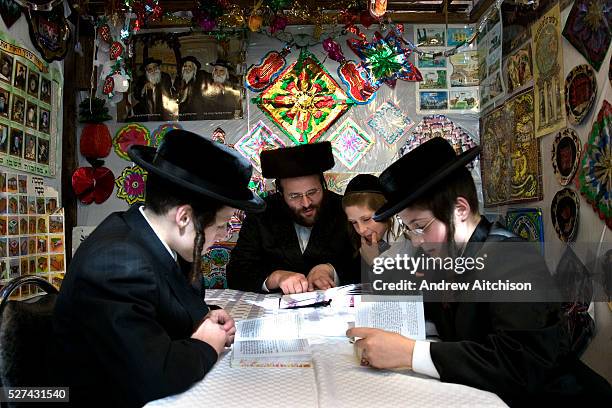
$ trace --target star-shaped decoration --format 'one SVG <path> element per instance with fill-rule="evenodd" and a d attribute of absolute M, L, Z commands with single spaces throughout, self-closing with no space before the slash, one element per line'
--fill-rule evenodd
<path fill-rule="evenodd" d="M 372 41 L 366 42 L 365 40 L 353 38 L 347 40 L 348 45 L 362 61 L 363 66 L 369 71 L 373 86 L 379 87 L 384 83 L 393 88 L 397 80 L 413 81 L 417 82 L 422 81 L 422 76 L 419 70 L 408 60 L 411 53 L 410 49 L 403 47 L 402 41 L 395 31 L 390 31 L 385 38 L 379 31 L 375 33 Z"/>
<path fill-rule="evenodd" d="M 313 143 L 339 118 L 355 103 L 344 91 L 325 69 L 314 55 L 303 48 L 297 61 L 287 67 L 277 80 L 258 97 L 253 99 L 253 103 L 257 104 L 262 111 L 296 144 Z"/>
<path fill-rule="evenodd" d="M 261 173 L 260 154 L 263 150 L 267 150 L 285 147 L 285 145 L 281 139 L 273 133 L 271 129 L 265 125 L 262 121 L 259 121 L 255 127 L 238 141 L 235 145 L 235 149 L 239 151 L 245 158 L 247 158 L 256 169 Z"/>
<path fill-rule="evenodd" d="M 352 169 L 363 157 L 374 144 L 374 140 L 349 117 L 332 135 L 329 139 L 332 145 L 332 149 L 333 153 L 347 168 Z"/>

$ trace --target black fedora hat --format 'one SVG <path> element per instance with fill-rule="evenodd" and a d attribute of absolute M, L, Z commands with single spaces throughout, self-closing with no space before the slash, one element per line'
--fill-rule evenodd
<path fill-rule="evenodd" d="M 382 187 L 378 178 L 371 174 L 358 174 L 349 182 L 345 190 L 344 195 L 345 196 L 356 193 L 375 193 L 384 194 Z"/>
<path fill-rule="evenodd" d="M 252 167 L 248 161 L 235 151 L 219 143 L 204 138 L 194 133 L 180 129 L 173 129 L 166 134 L 164 139 L 157 149 L 152 147 L 136 145 L 129 147 L 128 153 L 132 160 L 146 170 L 164 178 L 180 187 L 219 201 L 232 207 L 252 212 L 262 212 L 265 208 L 265 202 L 247 187 L 252 174 Z"/>
<path fill-rule="evenodd" d="M 140 69 L 144 71 L 149 64 L 156 64 L 160 66 L 162 65 L 162 61 L 158 59 L 150 57 L 145 59 L 144 59 L 142 65 L 141 63 Z"/>
<path fill-rule="evenodd" d="M 330 141 L 326 141 L 310 144 L 304 144 L 296 146 L 262 151 L 260 157 L 263 178 L 291 178 L 312 175 L 321 173 L 332 168 L 335 164 Z"/>
<path fill-rule="evenodd" d="M 421 196 L 458 169 L 465 166 L 475 158 L 480 152 L 480 146 L 474 147 L 458 155 L 448 141 L 441 137 L 434 137 L 403 156 L 382 172 L 379 179 L 387 201 L 375 214 L 372 218 L 376 221 L 384 220 L 404 209 Z"/>
<path fill-rule="evenodd" d="M 231 64 L 226 60 L 222 59 L 218 59 L 214 62 L 208 64 L 213 67 L 218 66 L 224 67 L 229 71 L 231 71 L 233 68 L 232 64 Z"/>
<path fill-rule="evenodd" d="M 201 63 L 193 56 L 187 56 L 183 58 L 182 58 L 180 62 L 182 67 L 186 62 L 192 62 L 197 67 L 197 71 L 201 69 Z"/>

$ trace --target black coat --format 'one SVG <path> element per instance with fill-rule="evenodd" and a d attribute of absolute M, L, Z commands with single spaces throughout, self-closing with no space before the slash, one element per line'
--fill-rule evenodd
<path fill-rule="evenodd" d="M 596 394 L 601 398 L 610 398 L 610 388 L 606 381 L 580 362 L 571 351 L 565 321 L 560 312 L 560 305 L 555 303 L 454 302 L 450 303 L 425 303 L 426 317 L 435 323 L 442 342 L 433 342 L 430 346 L 431 357 L 442 381 L 463 384 L 496 393 L 508 404 L 514 406 L 530 406 L 537 401 L 564 405 L 568 402 L 585 403 Z M 493 250 L 492 241 L 509 240 L 492 235 L 492 225 L 483 218 L 472 236 L 464 253 L 463 257 L 479 257 L 485 252 L 488 256 L 484 272 L 490 280 L 492 274 L 521 282 L 521 274 L 529 274 L 533 282 L 533 275 L 540 275 L 542 280 L 552 280 L 543 258 L 538 254 L 515 254 Z M 470 281 L 467 271 L 460 279 Z"/>
<path fill-rule="evenodd" d="M 226 269 L 228 286 L 233 289 L 256 292 L 260 292 L 264 281 L 274 270 L 286 270 L 307 275 L 312 268 L 319 264 L 329 263 L 333 265 L 342 284 L 358 282 L 360 278 L 359 261 L 348 237 L 347 218 L 341 206 L 341 196 L 327 190 L 322 202 L 320 216 L 313 229 L 306 249 L 302 255 L 292 217 L 280 193 L 276 193 L 266 198 L 267 208 L 262 214 L 248 214 L 241 228 L 236 247 L 232 250 L 229 262 Z"/>
<path fill-rule="evenodd" d="M 61 349 L 60 354 L 65 363 L 65 379 L 70 387 L 70 400 L 77 406 L 142 406 L 146 402 L 183 391 L 200 379 L 213 367 L 218 357 L 216 351 L 208 344 L 190 337 L 209 310 L 199 293 L 188 284 L 185 275 L 150 227 L 136 205 L 126 212 L 111 214 L 78 249 L 63 282 L 55 309 L 54 324 Z"/>

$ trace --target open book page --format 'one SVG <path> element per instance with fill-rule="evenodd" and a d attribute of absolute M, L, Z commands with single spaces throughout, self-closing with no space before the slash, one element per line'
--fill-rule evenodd
<path fill-rule="evenodd" d="M 236 333 L 235 340 L 262 340 L 285 339 L 298 339 L 303 337 L 301 333 L 302 329 L 302 319 L 299 313 L 282 313 L 276 315 L 260 318 L 244 320 L 236 322 Z"/>
<path fill-rule="evenodd" d="M 419 295 L 414 297 L 404 297 L 402 301 L 390 300 L 385 300 L 385 297 L 378 297 L 381 301 L 359 301 L 356 307 L 356 312 L 355 327 L 366 327 L 377 328 L 397 333 L 415 340 L 424 340 L 426 337 L 424 309 L 422 299 Z M 370 295 L 368 299 L 374 299 Z"/>

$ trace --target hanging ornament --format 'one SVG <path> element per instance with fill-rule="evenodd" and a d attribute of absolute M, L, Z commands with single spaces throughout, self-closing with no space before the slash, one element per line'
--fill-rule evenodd
<path fill-rule="evenodd" d="M 372 17 L 376 19 L 380 19 L 386 13 L 387 9 L 387 0 L 369 0 L 369 12 Z"/>
<path fill-rule="evenodd" d="M 115 73 L 112 77 L 113 79 L 115 92 L 119 93 L 126 92 L 129 88 L 129 81 L 127 76 L 119 73 Z"/>
<path fill-rule="evenodd" d="M 72 186 L 76 196 L 84 204 L 90 204 L 93 202 L 100 204 L 107 200 L 114 188 L 114 176 L 111 170 L 105 167 L 100 167 L 96 168 L 90 167 L 81 167 L 76 169 L 72 176 Z"/>
<path fill-rule="evenodd" d="M 276 15 L 272 21 L 270 25 L 270 33 L 273 34 L 279 31 L 283 31 L 286 27 L 288 23 L 288 19 L 285 17 L 281 15 Z"/>
<path fill-rule="evenodd" d="M 362 25 L 366 28 L 368 28 L 373 24 L 377 23 L 378 21 L 377 19 L 373 18 L 371 14 L 367 10 L 363 10 L 365 11 L 362 11 L 359 17 L 359 20 Z"/>
<path fill-rule="evenodd" d="M 97 32 L 99 37 L 105 42 L 109 44 L 110 44 L 112 40 L 110 28 L 108 24 L 103 24 L 98 27 Z"/>
<path fill-rule="evenodd" d="M 258 92 L 263 91 L 269 84 L 273 82 L 286 66 L 286 56 L 291 51 L 288 45 L 281 52 L 273 51 L 268 52 L 262 59 L 260 63 L 256 65 L 252 65 L 247 71 L 245 79 L 245 84 L 250 91 Z"/>
<path fill-rule="evenodd" d="M 114 87 L 114 80 L 112 76 L 107 76 L 104 82 L 102 92 L 106 95 L 110 97 L 114 96 L 113 95 Z"/>
<path fill-rule="evenodd" d="M 108 127 L 102 123 L 88 123 L 82 130 L 80 141 L 80 151 L 83 156 L 88 158 L 95 159 L 103 158 L 109 155 L 112 144 L 112 139 Z"/>
<path fill-rule="evenodd" d="M 145 170 L 138 166 L 124 168 L 121 175 L 113 182 L 117 187 L 117 191 L 116 196 L 121 199 L 125 200 L 130 205 L 131 205 L 137 202 L 144 202 L 145 198 L 145 188 L 147 173 Z"/>
<path fill-rule="evenodd" d="M 122 54 L 124 50 L 124 49 L 123 45 L 119 42 L 118 41 L 114 41 L 111 45 L 110 47 L 109 56 L 111 60 L 117 60 Z"/>
<path fill-rule="evenodd" d="M 327 52 L 329 57 L 333 60 L 338 62 L 342 62 L 346 59 L 339 44 L 330 37 L 323 41 L 323 49 Z"/>

